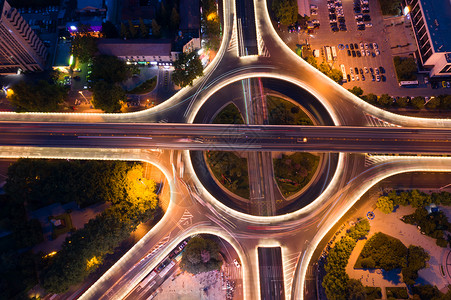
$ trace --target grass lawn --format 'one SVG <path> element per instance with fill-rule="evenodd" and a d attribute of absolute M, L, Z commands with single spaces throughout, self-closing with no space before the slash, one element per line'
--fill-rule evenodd
<path fill-rule="evenodd" d="M 232 103 L 230 103 L 219 112 L 216 116 L 213 121 L 214 124 L 244 124 L 244 121 L 242 116 L 238 108 Z"/>
<path fill-rule="evenodd" d="M 248 168 L 247 159 L 238 156 L 232 152 L 216 151 L 208 151 L 206 155 L 208 163 L 214 175 L 219 182 L 231 192 L 237 195 L 247 199 L 249 198 L 249 187 Z"/>
<path fill-rule="evenodd" d="M 268 117 L 270 125 L 313 125 L 312 121 L 305 112 L 301 109 L 299 105 L 296 105 L 289 101 L 273 96 L 267 96 L 267 101 Z"/>
<path fill-rule="evenodd" d="M 273 160 L 275 177 L 280 190 L 285 197 L 289 196 L 301 190 L 305 186 L 307 185 L 315 173 L 319 162 L 319 157 L 309 153 L 303 152 L 299 152 L 289 155 L 282 154 L 282 158 L 277 158 Z"/>
<path fill-rule="evenodd" d="M 387 298 L 394 297 L 392 298 L 399 299 L 408 299 L 409 297 L 407 290 L 405 287 L 386 287 Z"/>
<path fill-rule="evenodd" d="M 59 215 L 54 217 L 53 219 L 58 220 L 62 220 L 62 223 L 65 225 L 57 226 L 53 226 L 53 235 L 52 233 L 53 238 L 57 238 L 58 236 L 66 233 L 70 231 L 73 227 L 71 218 L 70 214 L 66 213 Z"/>
<path fill-rule="evenodd" d="M 150 92 L 155 88 L 157 81 L 157 76 L 152 77 L 154 78 L 149 79 L 138 86 L 131 90 L 126 92 L 128 94 L 145 94 Z"/>

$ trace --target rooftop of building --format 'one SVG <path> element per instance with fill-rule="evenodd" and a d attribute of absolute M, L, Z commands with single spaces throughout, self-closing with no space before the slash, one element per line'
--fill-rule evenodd
<path fill-rule="evenodd" d="M 431 37 L 433 45 L 435 52 L 451 52 L 451 36 L 449 32 L 451 25 L 451 0 L 420 0 L 421 5 L 423 9 L 424 15 Z"/>
<path fill-rule="evenodd" d="M 170 55 L 171 52 L 172 44 L 170 40 L 148 40 L 138 39 L 134 40 L 112 39 L 100 39 L 98 42 L 98 48 L 100 53 L 109 55 L 122 56 L 157 56 Z"/>
<path fill-rule="evenodd" d="M 102 9 L 103 7 L 103 1 L 101 0 L 77 0 L 77 9 L 79 10 L 83 10 L 83 9 L 87 10 L 94 9 Z"/>

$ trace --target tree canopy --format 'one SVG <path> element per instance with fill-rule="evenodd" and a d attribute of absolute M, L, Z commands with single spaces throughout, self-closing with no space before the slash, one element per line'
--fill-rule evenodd
<path fill-rule="evenodd" d="M 12 86 L 13 93 L 9 98 L 10 103 L 15 107 L 16 111 L 21 112 L 48 112 L 57 111 L 67 95 L 67 89 L 59 85 L 50 84 L 46 81 L 42 80 L 36 83 L 29 83 L 22 81 Z"/>
<path fill-rule="evenodd" d="M 219 247 L 216 242 L 209 238 L 204 238 L 200 236 L 196 236 L 191 239 L 186 246 L 181 259 L 180 266 L 181 269 L 188 272 L 192 274 L 197 274 L 214 270 L 220 270 L 223 262 L 221 256 L 219 252 Z"/>
<path fill-rule="evenodd" d="M 140 223 L 154 216 L 157 205 L 157 199 L 154 182 L 143 178 L 143 169 L 141 165 L 129 165 L 125 172 L 120 175 L 124 178 L 122 182 L 123 188 L 122 198 L 114 199 L 111 206 L 86 224 L 83 228 L 76 231 L 63 242 L 62 249 L 53 257 L 49 258 L 41 276 L 43 286 L 48 292 L 57 293 L 65 292 L 71 286 L 81 282 L 100 265 L 106 254 L 112 253 L 117 246 L 124 240 L 129 237 L 131 232 L 135 230 Z"/>
<path fill-rule="evenodd" d="M 115 56 L 109 55 L 99 55 L 94 58 L 92 66 L 92 70 L 91 77 L 93 82 L 98 82 L 96 81 L 102 80 L 108 83 L 118 83 L 123 81 L 129 78 L 133 73 L 133 67 L 129 66 L 122 60 Z"/>
<path fill-rule="evenodd" d="M 417 76 L 416 77 L 417 67 L 415 59 L 416 58 L 410 57 L 403 57 L 395 56 L 393 59 L 397 76 L 399 81 L 405 81 L 416 80 Z"/>
<path fill-rule="evenodd" d="M 71 52 L 74 57 L 78 58 L 79 61 L 83 63 L 90 62 L 98 51 L 96 38 L 88 34 L 83 35 L 76 35 L 72 42 L 72 48 Z"/>
<path fill-rule="evenodd" d="M 210 49 L 217 51 L 219 48 L 221 40 L 221 36 L 220 23 L 217 10 L 216 1 L 214 0 L 201 0 L 202 13 L 201 24 L 203 35 L 203 39 L 205 39 L 205 48 Z"/>
<path fill-rule="evenodd" d="M 117 29 L 115 25 L 110 21 L 105 21 L 107 22 L 102 23 L 102 30 L 101 32 L 105 38 L 118 38 L 119 36 L 118 30 Z"/>
<path fill-rule="evenodd" d="M 379 197 L 379 198 L 376 205 L 378 209 L 382 212 L 386 214 L 388 214 L 392 212 L 394 208 L 393 202 L 389 197 L 383 196 L 381 197 Z"/>
<path fill-rule="evenodd" d="M 93 102 L 94 107 L 102 110 L 108 113 L 119 112 L 121 108 L 121 102 L 126 100 L 126 96 L 125 92 L 123 88 L 117 84 L 108 83 L 104 81 L 99 81 L 92 87 L 93 95 Z"/>
<path fill-rule="evenodd" d="M 358 97 L 362 96 L 364 92 L 363 92 L 362 88 L 355 86 L 351 89 L 348 89 L 348 91 L 349 91 Z"/>
<path fill-rule="evenodd" d="M 180 53 L 179 57 L 174 63 L 174 70 L 172 74 L 172 79 L 175 84 L 181 87 L 184 87 L 188 85 L 192 85 L 193 81 L 198 77 L 203 75 L 203 67 L 199 57 L 196 52 L 192 52 L 187 54 L 185 53 Z"/>
<path fill-rule="evenodd" d="M 103 201 L 107 201 L 116 202 L 125 196 L 124 185 L 125 179 L 124 175 L 129 167 L 126 162 L 90 161 L 77 161 L 30 159 L 19 159 L 8 168 L 8 177 L 4 189 L 11 199 L 17 203 L 26 203 L 29 209 L 34 210 L 57 202 L 66 203 L 74 201 L 80 206 L 83 207 Z"/>
<path fill-rule="evenodd" d="M 274 0 L 272 3 L 272 10 L 277 20 L 283 25 L 290 25 L 296 22 L 298 18 L 298 10 L 297 1 L 295 0 Z"/>
<path fill-rule="evenodd" d="M 325 266 L 326 274 L 323 279 L 322 286 L 325 287 L 327 299 L 333 300 L 350 299 L 358 299 L 361 295 L 361 287 L 355 282 L 350 280 L 345 270 L 347 264 L 350 256 L 356 244 L 357 240 L 365 237 L 369 230 L 369 221 L 365 219 L 357 223 L 354 228 L 352 228 L 339 240 L 329 252 L 327 259 L 327 263 Z"/>

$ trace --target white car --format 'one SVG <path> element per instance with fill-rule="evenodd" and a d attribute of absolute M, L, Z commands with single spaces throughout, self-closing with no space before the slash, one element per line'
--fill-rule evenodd
<path fill-rule="evenodd" d="M 367 67 L 364 67 L 364 69 L 365 73 L 369 73 L 369 71 Z"/>
<path fill-rule="evenodd" d="M 364 43 L 364 48 L 367 49 L 368 49 L 368 43 Z"/>
<path fill-rule="evenodd" d="M 364 58 L 365 54 L 365 50 L 361 50 L 361 54 Z"/>
<path fill-rule="evenodd" d="M 233 262 L 238 269 L 240 268 L 240 265 L 236 259 L 234 259 Z"/>
<path fill-rule="evenodd" d="M 376 81 L 379 82 L 380 82 L 380 76 L 378 75 L 376 75 Z"/>
<path fill-rule="evenodd" d="M 373 26 L 372 23 L 369 23 L 365 24 L 365 27 L 370 28 Z"/>
<path fill-rule="evenodd" d="M 359 81 L 359 76 L 357 74 L 355 77 L 356 81 Z"/>
<path fill-rule="evenodd" d="M 375 53 L 376 55 L 380 55 L 380 51 L 377 49 L 376 48 Z"/>
<path fill-rule="evenodd" d="M 369 50 L 364 51 L 366 52 L 366 56 L 371 56 L 371 54 Z"/>
<path fill-rule="evenodd" d="M 377 43 L 373 42 L 373 47 L 374 49 L 378 49 L 378 47 Z"/>
<path fill-rule="evenodd" d="M 350 77 L 351 77 L 351 81 L 355 81 L 355 78 L 353 74 L 351 74 Z"/>

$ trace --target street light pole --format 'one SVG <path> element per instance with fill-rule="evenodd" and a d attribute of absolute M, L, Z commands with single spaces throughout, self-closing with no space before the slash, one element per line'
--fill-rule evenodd
<path fill-rule="evenodd" d="M 89 101 L 84 95 L 82 91 L 79 91 L 79 92 L 86 101 L 89 102 Z"/>

